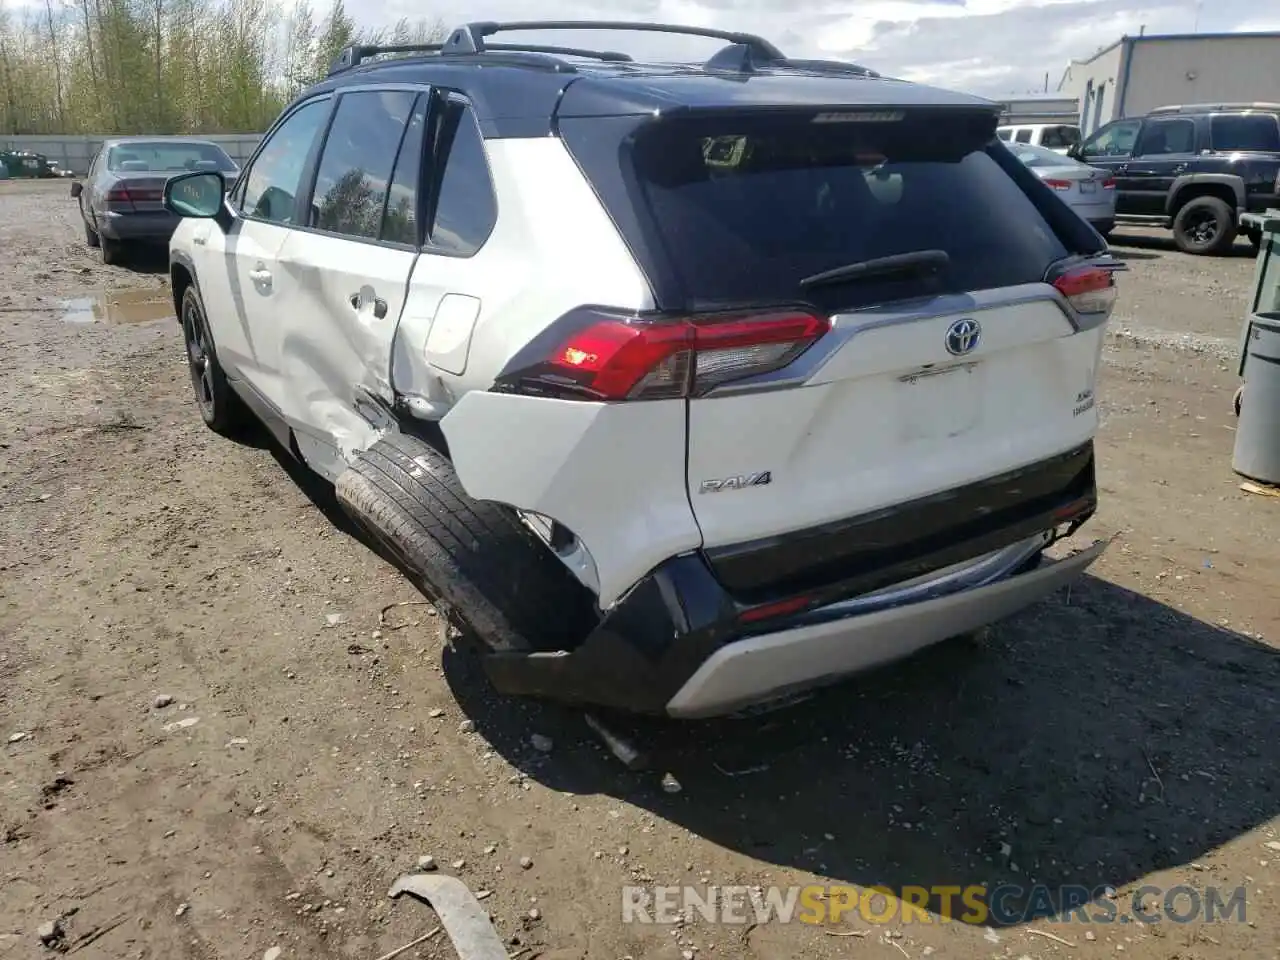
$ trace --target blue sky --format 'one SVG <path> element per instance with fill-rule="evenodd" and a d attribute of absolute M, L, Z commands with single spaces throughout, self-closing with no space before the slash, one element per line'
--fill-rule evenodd
<path fill-rule="evenodd" d="M 823 0 L 589 0 L 488 0 L 483 4 L 410 0 L 346 0 L 348 11 L 362 23 L 375 26 L 406 17 L 438 16 L 450 26 L 471 19 L 600 19 L 662 21 L 762 33 L 792 56 L 828 56 L 854 60 L 895 76 L 993 95 L 1043 89 L 1046 72 L 1052 91 L 1069 59 L 1082 57 L 1145 25 L 1147 33 L 1280 30 L 1280 0 L 1121 0 L 869 0 L 862 2 Z M 703 56 L 717 49 L 714 43 L 640 35 L 605 37 L 608 48 L 651 57 Z M 572 42 L 566 35 L 544 38 L 544 42 Z M 532 39 L 515 33 L 510 39 Z"/>

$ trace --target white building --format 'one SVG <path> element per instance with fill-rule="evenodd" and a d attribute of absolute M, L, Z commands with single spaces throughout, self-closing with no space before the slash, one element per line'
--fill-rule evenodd
<path fill-rule="evenodd" d="M 1077 98 L 1080 104 L 1080 126 L 1086 135 L 1111 120 L 1142 115 L 1163 105 L 1238 102 L 1280 102 L 1280 32 L 1262 33 L 1186 34 L 1125 36 L 1086 59 L 1070 61 L 1058 86 L 1059 93 Z"/>

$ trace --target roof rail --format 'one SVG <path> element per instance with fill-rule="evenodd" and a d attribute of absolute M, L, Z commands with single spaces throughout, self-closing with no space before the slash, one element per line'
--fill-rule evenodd
<path fill-rule="evenodd" d="M 496 43 L 486 45 L 486 50 L 503 53 L 522 53 L 548 55 L 547 60 L 540 65 L 566 70 L 571 69 L 570 65 L 550 59 L 553 55 L 571 56 L 609 62 L 631 62 L 632 58 L 624 53 L 612 51 L 598 51 L 572 47 L 509 43 Z M 442 42 L 398 45 L 351 45 L 344 48 L 328 69 L 329 76 L 351 69 L 379 55 L 397 53 L 442 54 L 445 46 Z"/>
<path fill-rule="evenodd" d="M 1227 110 L 1249 110 L 1280 111 L 1280 103 L 1264 102 L 1234 102 L 1230 103 L 1212 103 L 1167 105 L 1150 110 L 1148 114 L 1187 113 L 1203 113 Z"/>
<path fill-rule="evenodd" d="M 445 42 L 442 54 L 472 54 L 482 52 L 486 49 L 485 39 L 501 32 L 544 30 L 600 30 L 660 33 L 703 37 L 722 40 L 750 48 L 753 58 L 763 61 L 779 61 L 785 59 L 784 55 L 766 39 L 750 34 L 696 27 L 640 22 L 618 21 L 511 21 L 507 22 L 472 22 L 459 27 L 452 31 Z"/>

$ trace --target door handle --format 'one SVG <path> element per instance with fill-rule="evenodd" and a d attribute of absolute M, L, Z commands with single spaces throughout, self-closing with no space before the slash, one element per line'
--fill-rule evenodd
<path fill-rule="evenodd" d="M 1184 172 L 1187 167 L 1187 163 L 1179 163 L 1174 166 L 1172 170 L 1173 174 L 1180 174 Z"/>
<path fill-rule="evenodd" d="M 1121 174 L 1126 173 L 1128 168 L 1128 163 L 1122 163 L 1115 168 L 1115 172 Z"/>
<path fill-rule="evenodd" d="M 373 313 L 376 319 L 384 319 L 388 311 L 388 304 L 384 299 L 376 297 L 372 300 L 373 306 Z M 360 292 L 350 294 L 349 299 L 351 308 L 358 311 L 360 309 L 361 299 Z"/>

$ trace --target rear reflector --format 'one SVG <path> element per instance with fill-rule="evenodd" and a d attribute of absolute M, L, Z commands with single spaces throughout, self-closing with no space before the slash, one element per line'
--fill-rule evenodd
<path fill-rule="evenodd" d="M 1081 313 L 1098 313 L 1108 311 L 1114 304 L 1117 292 L 1112 271 L 1096 266 L 1082 266 L 1070 270 L 1057 277 L 1053 282 L 1054 287 L 1065 296 L 1075 310 Z"/>
<path fill-rule="evenodd" d="M 807 595 L 802 595 L 749 608 L 739 614 L 738 621 L 746 623 L 757 622 L 782 616 L 800 611 L 809 605 L 813 598 Z"/>
<path fill-rule="evenodd" d="M 1072 182 L 1068 180 L 1046 178 L 1041 181 L 1053 189 L 1059 191 L 1066 191 L 1070 190 L 1072 186 Z"/>
<path fill-rule="evenodd" d="M 637 318 L 595 308 L 581 308 L 566 315 L 554 327 L 568 330 L 561 336 L 552 335 L 550 350 L 542 350 L 536 343 L 516 357 L 498 379 L 499 389 L 607 401 L 661 399 L 700 395 L 724 383 L 777 370 L 791 363 L 830 328 L 829 321 L 805 311 L 788 309 L 745 313 L 692 315 L 683 317 Z"/>

